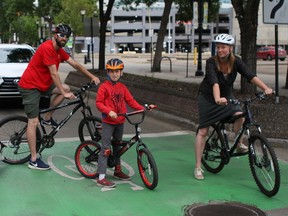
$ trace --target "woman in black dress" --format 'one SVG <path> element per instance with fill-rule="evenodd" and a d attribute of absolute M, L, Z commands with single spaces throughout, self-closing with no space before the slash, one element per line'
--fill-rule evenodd
<path fill-rule="evenodd" d="M 195 147 L 196 165 L 195 163 L 194 177 L 200 180 L 204 179 L 203 172 L 201 168 L 201 160 L 209 128 L 212 124 L 229 116 L 233 115 L 237 115 L 242 113 L 241 107 L 230 104 L 228 104 L 228 99 L 234 98 L 232 90 L 233 90 L 233 84 L 236 79 L 237 73 L 239 73 L 252 83 L 261 89 L 267 94 L 272 94 L 273 90 L 260 80 L 255 74 L 250 72 L 242 60 L 233 54 L 233 50 L 234 40 L 233 36 L 226 34 L 221 34 L 216 36 L 214 41 L 216 44 L 217 54 L 206 61 L 206 73 L 204 79 L 200 85 L 198 98 L 199 120 L 199 125 L 196 137 Z M 244 121 L 244 118 L 240 118 L 235 121 L 234 126 L 234 132 L 237 133 L 240 129 Z M 240 141 L 236 150 L 239 152 L 245 152 L 249 149 Z"/>

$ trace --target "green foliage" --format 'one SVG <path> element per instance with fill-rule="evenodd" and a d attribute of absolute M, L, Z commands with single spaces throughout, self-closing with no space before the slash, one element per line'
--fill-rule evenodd
<path fill-rule="evenodd" d="M 193 18 L 193 1 L 181 0 L 177 0 L 174 2 L 178 5 L 179 5 L 177 16 L 177 20 L 184 21 L 184 22 L 191 21 Z M 220 4 L 219 0 L 209 0 L 205 2 L 208 2 L 208 17 L 209 21 L 213 21 L 215 20 L 218 13 L 219 12 Z"/>
<path fill-rule="evenodd" d="M 36 15 L 39 17 L 49 16 L 52 17 L 57 16 L 62 10 L 61 4 L 61 0 L 38 0 L 38 7 L 36 9 Z"/>
<path fill-rule="evenodd" d="M 59 15 L 55 16 L 54 21 L 56 23 L 65 23 L 70 25 L 73 31 L 74 36 L 75 35 L 81 35 L 83 32 L 83 28 L 84 26 L 82 20 L 82 16 L 80 12 L 81 10 L 85 10 L 85 17 L 91 17 L 98 14 L 95 0 L 77 0 L 79 1 L 71 0 L 62 0 L 61 2 L 61 6 L 62 10 L 59 14 Z"/>
<path fill-rule="evenodd" d="M 16 21 L 18 21 L 20 17 L 25 16 L 33 16 L 33 15 L 35 8 L 34 4 L 34 0 L 20 0 L 22 1 L 16 0 L 1 0 L 0 3 L 0 14 L 1 12 L 0 21 L 0 30 L 1 38 L 2 42 L 8 42 L 10 37 L 11 39 L 12 37 L 13 32 L 10 32 L 11 29 L 15 32 L 19 30 L 13 25 Z"/>
<path fill-rule="evenodd" d="M 35 25 L 37 19 L 35 18 L 37 17 L 25 16 L 21 16 L 15 21 L 13 23 L 14 28 L 17 29 L 17 36 L 19 39 L 18 43 L 26 43 L 31 45 L 32 46 L 36 46 L 37 44 L 38 36 L 38 32 Z"/>

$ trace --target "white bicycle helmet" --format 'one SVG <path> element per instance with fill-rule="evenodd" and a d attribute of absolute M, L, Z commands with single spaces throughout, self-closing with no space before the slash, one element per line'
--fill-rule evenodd
<path fill-rule="evenodd" d="M 218 35 L 214 38 L 214 42 L 217 43 L 221 43 L 230 45 L 234 45 L 235 39 L 234 41 L 234 37 L 228 34 L 220 34 Z"/>

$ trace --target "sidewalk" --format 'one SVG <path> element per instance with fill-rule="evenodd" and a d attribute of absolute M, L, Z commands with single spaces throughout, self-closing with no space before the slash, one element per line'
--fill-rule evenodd
<path fill-rule="evenodd" d="M 199 83 L 203 80 L 203 76 L 195 76 L 198 66 L 198 62 L 194 60 L 193 55 L 188 55 L 188 65 L 187 62 L 187 54 L 183 53 L 171 54 L 163 54 L 162 58 L 168 56 L 171 60 L 171 68 L 170 67 L 170 62 L 167 58 L 163 58 L 161 65 L 161 72 L 151 72 L 151 58 L 150 54 L 106 54 L 106 61 L 111 58 L 120 58 L 125 63 L 124 73 L 129 73 L 158 78 L 162 79 L 175 80 L 183 82 L 194 83 Z M 275 61 L 267 61 L 257 60 L 257 76 L 261 79 L 272 88 L 276 90 L 275 87 Z M 288 89 L 282 88 L 285 86 L 287 70 L 287 60 L 283 62 L 279 60 L 279 80 L 278 84 L 279 90 L 279 96 L 288 96 Z M 205 69 L 206 59 L 210 57 L 209 53 L 204 53 L 202 57 L 202 70 L 205 74 Z M 80 62 L 84 64 L 84 54 L 76 54 L 75 59 Z M 237 79 L 234 86 L 236 88 L 240 88 L 240 75 L 238 75 Z M 95 55 L 95 59 L 94 66 L 96 69 L 98 66 L 98 55 Z M 84 65 L 88 68 L 92 68 L 90 63 Z M 172 71 L 171 73 L 170 68 Z"/>

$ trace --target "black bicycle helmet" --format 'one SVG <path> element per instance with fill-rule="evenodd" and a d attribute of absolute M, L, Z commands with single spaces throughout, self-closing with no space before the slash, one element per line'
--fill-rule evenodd
<path fill-rule="evenodd" d="M 113 58 L 109 60 L 108 60 L 106 64 L 106 70 L 123 70 L 124 68 L 124 63 L 122 62 L 123 61 L 117 58 Z"/>
<path fill-rule="evenodd" d="M 69 25 L 65 24 L 60 24 L 56 26 L 54 32 L 55 33 L 60 33 L 64 34 L 68 37 L 70 37 L 71 33 L 71 27 L 70 29 Z"/>

